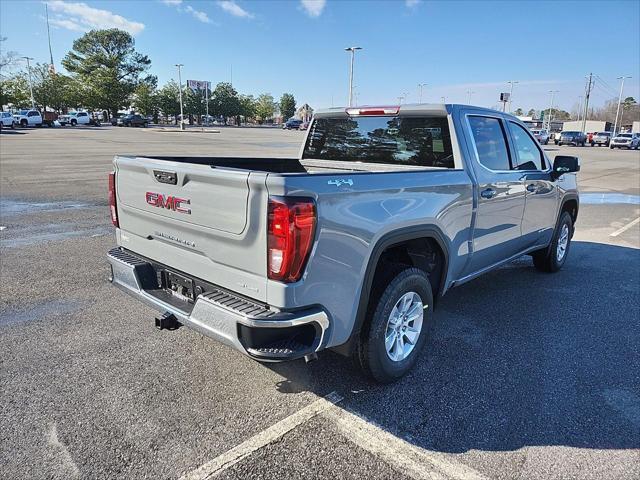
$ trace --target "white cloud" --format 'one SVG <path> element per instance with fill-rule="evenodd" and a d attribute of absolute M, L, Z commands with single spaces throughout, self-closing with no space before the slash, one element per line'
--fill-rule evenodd
<path fill-rule="evenodd" d="M 319 17 L 322 13 L 326 5 L 326 0 L 300 0 L 301 4 L 307 15 L 314 18 Z"/>
<path fill-rule="evenodd" d="M 217 2 L 220 8 L 221 8 L 226 12 L 234 16 L 244 18 L 252 18 L 255 16 L 238 5 L 232 0 L 221 0 Z"/>
<path fill-rule="evenodd" d="M 187 6 L 185 10 L 187 12 L 191 14 L 198 20 L 204 23 L 211 23 L 211 21 L 207 14 L 204 12 L 196 10 L 190 6 Z"/>
<path fill-rule="evenodd" d="M 405 0 L 405 3 L 406 7 L 411 8 L 415 7 L 416 6 L 420 3 L 420 0 Z"/>
<path fill-rule="evenodd" d="M 166 4 L 164 5 L 174 6 L 178 6 L 182 4 L 182 0 L 162 0 L 162 3 Z"/>
<path fill-rule="evenodd" d="M 86 28 L 72 20 L 67 19 L 51 18 L 49 21 L 52 26 L 62 28 L 73 31 L 84 32 L 87 30 Z"/>
<path fill-rule="evenodd" d="M 56 12 L 56 16 L 50 23 L 60 27 L 75 31 L 87 31 L 93 29 L 98 29 L 117 28 L 128 32 L 135 35 L 141 32 L 146 26 L 142 23 L 133 21 L 125 18 L 110 11 L 94 8 L 84 3 L 65 2 L 61 0 L 53 0 L 47 3 L 51 11 Z"/>

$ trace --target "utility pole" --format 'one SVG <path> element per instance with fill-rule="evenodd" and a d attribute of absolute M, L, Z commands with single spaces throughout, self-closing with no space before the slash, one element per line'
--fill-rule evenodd
<path fill-rule="evenodd" d="M 26 60 L 27 64 L 30 93 L 30 97 L 32 109 L 35 109 L 35 104 L 33 92 L 32 77 L 30 65 L 30 61 L 35 59 L 27 56 L 21 57 Z"/>
<path fill-rule="evenodd" d="M 593 75 L 594 74 L 590 73 L 588 78 L 587 89 L 586 87 L 585 97 L 585 101 L 584 116 L 582 120 L 582 131 L 584 134 L 586 127 L 586 120 L 588 113 L 589 100 L 591 91 L 593 87 L 593 81 L 592 77 Z"/>
<path fill-rule="evenodd" d="M 551 99 L 547 124 L 547 131 L 550 131 L 551 120 L 552 118 L 553 104 L 555 93 L 559 93 L 558 92 L 557 90 L 552 90 L 548 92 L 551 94 Z"/>
<path fill-rule="evenodd" d="M 471 103 L 471 98 L 472 94 L 476 93 L 476 92 L 469 90 L 467 91 L 468 99 L 467 104 L 470 105 Z"/>
<path fill-rule="evenodd" d="M 345 51 L 351 52 L 350 66 L 349 87 L 349 95 L 348 106 L 351 107 L 353 100 L 353 77 L 354 65 L 355 51 L 363 49 L 361 47 L 354 46 L 345 48 Z"/>
<path fill-rule="evenodd" d="M 512 97 L 513 89 L 514 85 L 520 83 L 517 81 L 509 81 L 506 83 L 510 84 L 510 90 L 508 104 L 509 102 L 509 113 L 511 113 L 512 109 Z"/>
<path fill-rule="evenodd" d="M 428 85 L 426 84 L 428 83 L 420 83 L 418 84 L 419 92 L 419 101 L 420 105 L 422 103 L 423 93 L 423 87 Z"/>
<path fill-rule="evenodd" d="M 177 64 L 175 65 L 178 69 L 179 83 L 179 91 L 180 113 L 180 129 L 183 130 L 185 129 L 184 123 L 183 106 L 182 86 L 181 77 L 181 67 L 185 66 L 182 64 Z"/>
<path fill-rule="evenodd" d="M 630 76 L 620 76 L 622 77 L 617 77 L 617 79 L 621 80 L 621 86 L 619 96 L 615 120 L 613 132 L 613 136 L 617 135 L 616 134 L 616 130 L 618 125 L 618 118 L 620 110 L 624 84 L 624 80 L 628 78 L 633 78 Z M 621 122 L 622 124 L 622 118 L 621 120 L 620 124 Z"/>

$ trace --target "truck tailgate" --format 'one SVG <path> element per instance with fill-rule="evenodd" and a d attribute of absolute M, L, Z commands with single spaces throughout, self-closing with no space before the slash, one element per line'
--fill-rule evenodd
<path fill-rule="evenodd" d="M 116 191 L 121 245 L 139 254 L 215 284 L 264 301 L 266 290 L 266 212 L 267 196 L 264 173 L 238 169 L 216 168 L 203 164 L 161 160 L 145 157 L 117 156 L 114 161 L 116 169 Z"/>

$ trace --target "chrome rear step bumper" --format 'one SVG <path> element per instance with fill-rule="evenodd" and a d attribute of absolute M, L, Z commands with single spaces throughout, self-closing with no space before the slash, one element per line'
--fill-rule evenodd
<path fill-rule="evenodd" d="M 158 311 L 172 313 L 179 323 L 187 326 L 261 361 L 278 361 L 291 360 L 311 355 L 323 348 L 329 323 L 327 314 L 317 307 L 293 312 L 278 311 L 212 285 L 205 291 L 199 294 L 192 304 L 175 302 L 158 284 L 159 265 L 124 249 L 114 248 L 108 252 L 107 258 L 111 266 L 111 283 Z"/>

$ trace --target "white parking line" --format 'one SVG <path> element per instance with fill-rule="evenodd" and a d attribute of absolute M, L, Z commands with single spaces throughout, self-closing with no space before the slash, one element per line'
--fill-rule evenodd
<path fill-rule="evenodd" d="M 360 447 L 369 452 L 411 478 L 418 479 L 445 480 L 449 479 L 464 480 L 486 480 L 484 476 L 475 470 L 460 463 L 455 463 L 446 458 L 445 454 L 428 451 L 412 444 L 398 437 L 378 426 L 374 423 L 355 414 L 337 407 L 333 407 L 325 411 L 322 415 L 333 420 L 339 431 L 342 435 Z"/>
<path fill-rule="evenodd" d="M 249 439 L 198 468 L 182 476 L 179 480 L 204 480 L 213 477 L 244 459 L 255 451 L 275 441 L 296 427 L 316 416 L 341 401 L 342 397 L 334 391 L 328 395 L 315 401 L 306 407 L 257 434 Z"/>
<path fill-rule="evenodd" d="M 640 217 L 639 217 L 621 228 L 610 234 L 611 237 L 615 237 L 623 233 L 640 222 Z"/>
<path fill-rule="evenodd" d="M 198 468 L 182 476 L 179 480 L 202 480 L 211 479 L 244 459 L 257 450 L 277 440 L 298 426 L 319 415 L 331 421 L 337 428 L 340 434 L 361 448 L 371 453 L 377 458 L 387 463 L 405 475 L 418 480 L 426 479 L 433 480 L 486 480 L 485 476 L 464 464 L 453 462 L 443 453 L 431 452 L 410 443 L 385 430 L 369 420 L 336 406 L 343 398 L 335 392 L 314 402 Z"/>

